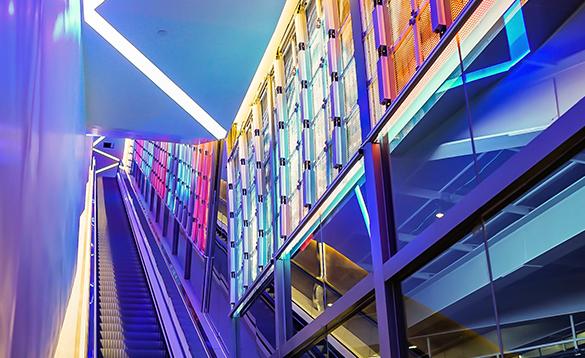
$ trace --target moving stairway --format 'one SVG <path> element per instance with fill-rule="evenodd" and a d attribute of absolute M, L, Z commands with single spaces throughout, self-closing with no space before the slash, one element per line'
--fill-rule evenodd
<path fill-rule="evenodd" d="M 149 287 L 130 225 L 128 221 L 119 187 L 115 178 L 99 177 L 97 185 L 98 212 L 97 221 L 97 282 L 98 286 L 97 327 L 97 355 L 101 357 L 168 357 L 169 354 Z"/>

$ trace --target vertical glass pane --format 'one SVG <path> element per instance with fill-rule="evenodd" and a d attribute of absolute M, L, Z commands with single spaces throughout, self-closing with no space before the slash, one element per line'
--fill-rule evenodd
<path fill-rule="evenodd" d="M 579 160 L 585 153 L 581 152 L 486 222 L 486 228 L 504 349 L 508 357 L 565 356 L 575 356 L 578 349 L 585 350 L 585 287 L 581 284 L 585 278 L 585 222 L 583 212 L 585 201 L 585 163 Z"/>
<path fill-rule="evenodd" d="M 274 299 L 274 280 L 272 276 L 269 280 L 270 282 L 252 303 L 246 314 L 256 329 L 257 342 L 265 346 L 266 350 L 271 351 L 276 347 Z"/>
<path fill-rule="evenodd" d="M 363 309 L 355 313 L 346 321 L 340 326 L 334 330 L 328 338 L 329 341 L 336 341 L 351 353 L 357 357 L 380 357 L 379 352 L 379 343 L 377 317 L 375 302 L 372 302 Z"/>
<path fill-rule="evenodd" d="M 492 30 L 476 43 L 468 54 L 463 51 L 467 92 L 470 99 L 470 108 L 480 181 L 488 177 L 553 123 L 561 118 L 577 103 L 585 97 L 584 68 L 585 61 L 581 59 L 569 64 L 561 59 L 568 53 L 585 51 L 585 43 L 569 30 L 574 26 L 581 26 L 581 21 L 569 18 L 573 5 L 562 8 L 552 3 L 539 7 L 528 2 L 523 5 L 521 1 L 515 1 L 503 14 Z M 547 13 L 547 26 L 529 26 L 542 18 L 534 12 L 538 9 Z M 550 64 L 544 76 L 539 66 L 534 66 L 534 62 Z M 461 45 L 462 50 L 470 48 L 471 39 L 465 39 Z M 461 151 L 457 143 L 448 143 L 456 151 Z M 451 85 L 462 85 L 462 80 Z"/>
<path fill-rule="evenodd" d="M 479 230 L 468 235 L 441 255 L 403 281 L 401 285 L 406 322 L 410 357 L 494 357 L 499 351 L 497 332 L 485 249 L 483 243 L 483 231 Z"/>
<path fill-rule="evenodd" d="M 338 0 L 339 16 L 339 17 L 341 24 L 343 24 L 350 13 L 350 1 L 348 0 Z"/>
<path fill-rule="evenodd" d="M 348 66 L 347 65 L 353 57 L 354 50 L 353 45 L 353 36 L 351 24 L 351 20 L 344 25 L 340 35 L 341 39 L 341 51 L 342 67 Z"/>
<path fill-rule="evenodd" d="M 316 162 L 316 166 L 317 190 L 317 197 L 320 197 L 325 191 L 327 187 L 327 176 L 326 157 L 325 153 L 321 152 Z"/>
<path fill-rule="evenodd" d="M 352 62 L 346 70 L 343 75 L 342 79 L 343 83 L 344 97 L 344 105 L 345 116 L 349 116 L 353 108 L 357 102 L 357 91 L 358 93 L 356 75 L 354 63 Z"/>
<path fill-rule="evenodd" d="M 355 110 L 348 119 L 346 125 L 347 129 L 348 145 L 348 152 L 350 157 L 358 150 L 361 145 L 362 141 L 361 132 L 361 125 L 359 115 L 359 111 Z"/>
<path fill-rule="evenodd" d="M 391 129 L 389 135 L 389 146 L 392 170 L 392 183 L 396 228 L 398 241 L 396 246 L 400 249 L 434 222 L 443 218 L 448 212 L 475 184 L 476 179 L 468 121 L 465 115 L 465 100 L 461 86 L 445 90 L 442 85 L 430 97 L 416 114 L 406 122 L 398 122 L 395 128 Z M 461 75 L 457 67 L 444 83 L 450 83 Z M 449 143 L 457 143 L 466 150 L 455 151 Z"/>
<path fill-rule="evenodd" d="M 322 277 L 324 277 L 326 306 L 330 306 L 345 293 L 372 271 L 372 264 L 369 231 L 369 218 L 360 186 L 356 186 L 327 219 L 323 218 L 319 231 L 322 240 L 323 268 Z"/>
<path fill-rule="evenodd" d="M 454 21 L 459 15 L 469 0 L 449 0 L 449 6 L 451 10 L 451 16 Z"/>
<path fill-rule="evenodd" d="M 322 276 L 322 246 L 319 233 L 315 233 L 308 237 L 291 259 L 291 290 L 293 315 L 294 317 L 293 324 L 295 332 L 299 330 L 325 310 L 323 281 Z"/>

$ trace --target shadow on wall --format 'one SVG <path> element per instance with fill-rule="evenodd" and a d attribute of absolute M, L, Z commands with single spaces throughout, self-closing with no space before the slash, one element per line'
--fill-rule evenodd
<path fill-rule="evenodd" d="M 89 162 L 90 139 L 85 134 L 80 42 L 80 5 L 78 0 L 0 0 L 0 118 L 0 357 L 49 357 L 54 350 L 66 307 L 75 268 L 79 219 L 83 206 L 83 196 Z"/>

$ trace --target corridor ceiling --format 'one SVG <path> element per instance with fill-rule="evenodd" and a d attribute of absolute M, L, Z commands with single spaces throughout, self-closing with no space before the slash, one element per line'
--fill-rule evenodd
<path fill-rule="evenodd" d="M 232 122 L 273 32 L 284 4 L 284 0 L 106 0 L 95 9 L 98 15 L 106 21 L 144 55 L 206 112 L 227 131 Z M 86 104 L 88 131 L 105 135 L 173 141 L 190 142 L 215 139 L 216 135 L 207 130 L 164 92 L 98 33 L 84 21 L 82 40 L 84 49 Z M 97 0 L 85 0 L 83 4 L 93 3 Z"/>

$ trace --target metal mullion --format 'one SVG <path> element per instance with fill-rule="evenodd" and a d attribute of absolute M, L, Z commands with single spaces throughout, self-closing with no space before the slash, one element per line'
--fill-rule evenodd
<path fill-rule="evenodd" d="M 367 209 L 370 215 L 371 251 L 372 257 L 376 308 L 378 320 L 378 332 L 381 356 L 393 358 L 407 356 L 407 349 L 402 297 L 399 282 L 387 281 L 384 274 L 384 263 L 397 252 L 392 193 L 390 162 L 387 141 L 380 143 L 369 143 L 363 148 L 365 165 Z"/>

